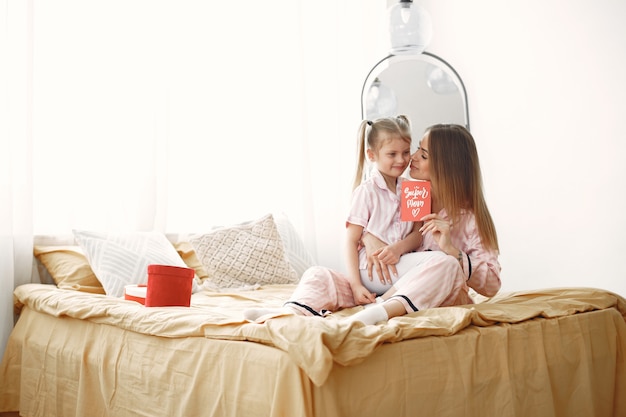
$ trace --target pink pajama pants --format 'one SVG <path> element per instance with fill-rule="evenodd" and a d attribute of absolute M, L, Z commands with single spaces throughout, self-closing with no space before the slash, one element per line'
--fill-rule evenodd
<path fill-rule="evenodd" d="M 405 253 L 396 267 L 399 274 L 393 280 L 393 284 L 382 285 L 375 273 L 371 282 L 365 269 L 361 271 L 361 282 L 371 291 L 380 295 L 393 286 L 396 290 L 391 299 L 400 301 L 404 306 L 407 313 L 434 307 L 472 303 L 466 283 L 466 278 L 457 260 L 451 256 L 439 251 Z M 355 306 L 356 304 L 346 275 L 325 267 L 315 266 L 305 271 L 297 287 L 288 302 L 290 306 L 298 306 L 306 315 L 313 315 L 325 310 L 334 311 Z"/>

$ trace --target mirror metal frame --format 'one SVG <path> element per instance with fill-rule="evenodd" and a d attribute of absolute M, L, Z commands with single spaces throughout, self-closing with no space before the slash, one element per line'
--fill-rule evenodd
<path fill-rule="evenodd" d="M 420 57 L 427 57 L 421 60 L 441 67 L 445 67 L 448 71 L 456 77 L 457 86 L 459 89 L 463 103 L 465 118 L 465 125 L 468 130 L 470 130 L 469 108 L 468 104 L 467 93 L 463 81 L 457 72 L 450 64 L 440 57 L 430 52 L 425 51 L 418 55 L 395 55 L 391 54 L 377 62 L 369 72 L 363 84 L 361 95 L 361 113 L 362 119 L 366 119 L 366 107 L 365 98 L 369 88 L 381 71 L 376 71 L 387 61 L 395 59 L 406 60 L 415 59 L 420 60 Z"/>

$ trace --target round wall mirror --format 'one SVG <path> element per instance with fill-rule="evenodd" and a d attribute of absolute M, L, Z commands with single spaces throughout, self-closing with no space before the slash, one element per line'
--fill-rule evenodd
<path fill-rule="evenodd" d="M 416 149 L 425 129 L 429 126 L 439 123 L 452 123 L 464 125 L 469 129 L 469 117 L 466 91 L 461 79 L 455 70 L 444 60 L 428 51 L 418 55 L 390 55 L 378 62 L 370 71 L 363 85 L 362 94 L 362 119 L 374 120 L 379 117 L 394 116 L 401 114 L 407 115 L 411 122 L 414 141 L 412 152 Z"/>

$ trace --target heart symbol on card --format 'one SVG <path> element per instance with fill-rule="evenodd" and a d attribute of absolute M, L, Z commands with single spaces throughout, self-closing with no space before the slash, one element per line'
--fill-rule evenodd
<path fill-rule="evenodd" d="M 417 217 L 417 216 L 420 212 L 421 209 L 419 208 L 415 208 L 417 209 L 412 209 L 412 211 L 411 212 L 413 217 Z"/>

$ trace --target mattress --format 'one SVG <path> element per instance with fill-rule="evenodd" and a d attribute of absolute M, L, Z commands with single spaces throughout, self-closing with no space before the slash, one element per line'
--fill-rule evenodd
<path fill-rule="evenodd" d="M 279 316 L 258 324 L 242 320 L 242 311 L 247 307 L 280 306 L 296 287 L 289 285 L 272 285 L 248 291 L 215 292 L 205 291 L 193 294 L 191 307 L 146 307 L 134 301 L 68 290 L 42 284 L 27 284 L 14 290 L 15 306 L 21 312 L 0 365 L 0 412 L 18 411 L 24 416 L 365 416 L 396 415 L 479 416 L 626 416 L 626 329 L 626 301 L 618 295 L 594 288 L 560 288 L 502 294 L 478 304 L 425 310 L 372 326 L 345 323 L 340 320 L 361 307 L 345 310 L 326 317 Z"/>

